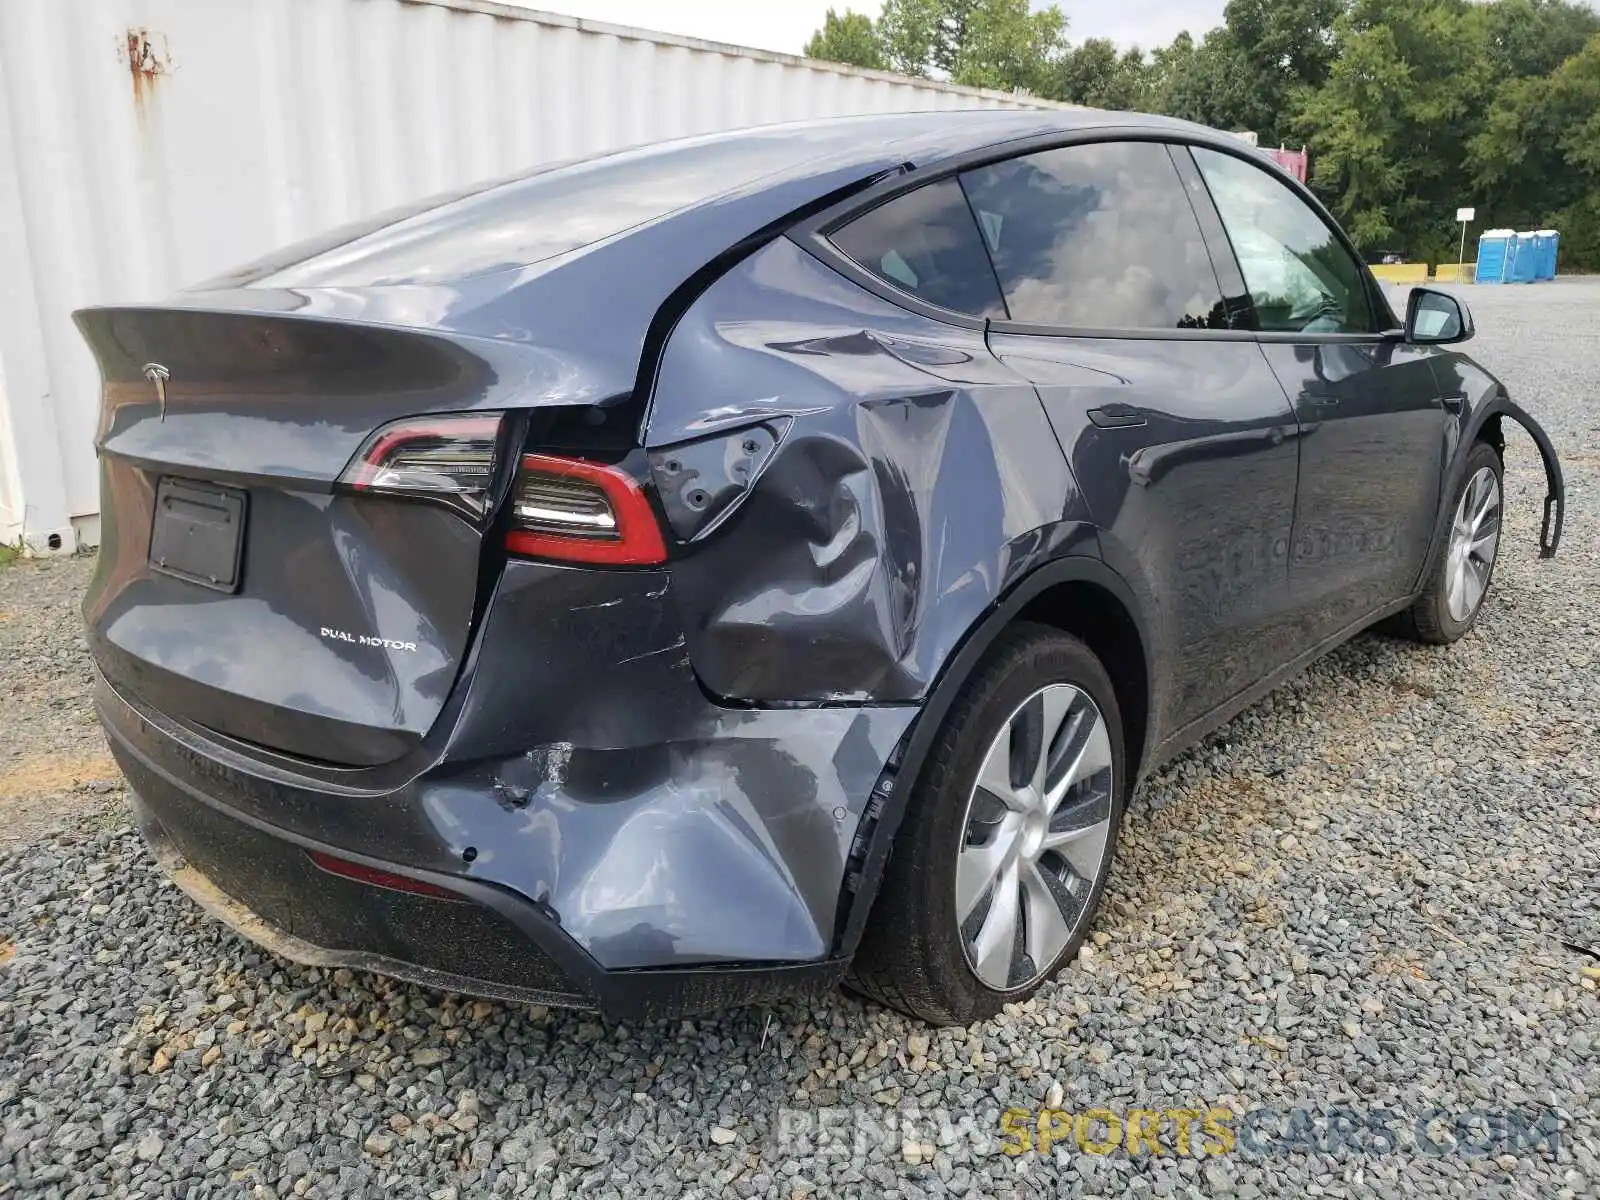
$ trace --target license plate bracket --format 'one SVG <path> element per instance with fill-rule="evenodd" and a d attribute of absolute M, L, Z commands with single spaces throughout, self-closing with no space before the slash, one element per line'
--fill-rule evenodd
<path fill-rule="evenodd" d="M 239 589 L 247 494 L 241 490 L 164 476 L 158 481 L 154 519 L 148 559 L 152 569 L 225 594 Z"/>

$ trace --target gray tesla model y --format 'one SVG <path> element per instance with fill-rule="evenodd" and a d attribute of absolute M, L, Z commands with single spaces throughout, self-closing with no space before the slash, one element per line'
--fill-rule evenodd
<path fill-rule="evenodd" d="M 1179 121 L 1090 111 L 908 114 L 751 129 L 563 163 L 344 229 L 153 305 L 89 308 L 76 317 L 101 366 L 104 548 L 85 608 L 104 724 L 157 858 L 212 913 L 292 960 L 366 968 L 443 988 L 641 1016 L 696 1011 L 840 982 L 933 1022 L 972 1022 L 1039 988 L 1085 938 L 1113 861 L 1120 815 L 1135 781 L 1334 645 L 1375 624 L 1435 644 L 1461 638 L 1484 603 L 1501 537 L 1503 437 L 1513 421 L 1533 433 L 1550 478 L 1542 551 L 1559 541 L 1562 486 L 1550 442 L 1493 377 L 1459 351 L 1473 324 L 1453 295 L 1418 288 L 1399 318 L 1345 236 L 1309 192 L 1239 140 Z"/>

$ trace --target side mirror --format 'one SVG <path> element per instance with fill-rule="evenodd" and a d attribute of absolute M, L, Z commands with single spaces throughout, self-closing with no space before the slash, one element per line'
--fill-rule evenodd
<path fill-rule="evenodd" d="M 1405 341 L 1414 344 L 1448 344 L 1466 341 L 1474 336 L 1475 328 L 1466 304 L 1448 293 L 1429 288 L 1416 287 L 1409 294 L 1405 327 Z"/>

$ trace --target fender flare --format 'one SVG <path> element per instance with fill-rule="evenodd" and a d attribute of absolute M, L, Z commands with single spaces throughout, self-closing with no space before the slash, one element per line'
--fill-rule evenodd
<path fill-rule="evenodd" d="M 1029 603 L 1050 588 L 1067 583 L 1091 583 L 1109 592 L 1128 613 L 1140 640 L 1147 691 L 1152 691 L 1150 641 L 1147 625 L 1131 586 L 1101 559 L 1085 555 L 1069 555 L 1043 563 L 1015 583 L 978 620 L 946 662 L 897 752 L 880 776 L 862 818 L 847 866 L 835 940 L 837 953 L 848 959 L 854 955 L 877 895 L 906 806 L 948 710 L 991 646 Z M 1138 763 L 1131 768 L 1137 777 Z"/>
<path fill-rule="evenodd" d="M 1546 474 L 1547 490 L 1539 539 L 1541 559 L 1550 559 L 1557 553 L 1564 525 L 1564 478 L 1556 451 L 1548 435 L 1534 418 L 1500 391 L 1471 416 L 1448 472 L 1448 486 L 1443 494 L 1452 497 L 1464 473 L 1466 457 L 1486 424 L 1497 416 L 1509 417 L 1529 434 L 1538 449 Z M 1432 563 L 1432 555 L 1453 515 L 1448 506 L 1441 504 L 1428 560 Z"/>

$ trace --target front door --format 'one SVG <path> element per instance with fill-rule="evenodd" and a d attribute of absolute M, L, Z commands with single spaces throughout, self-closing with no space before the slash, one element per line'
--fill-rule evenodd
<path fill-rule="evenodd" d="M 1214 200 L 1254 305 L 1262 350 L 1293 405 L 1301 427 L 1298 499 L 1289 578 L 1297 623 L 1308 645 L 1349 632 L 1385 605 L 1409 596 L 1421 572 L 1439 501 L 1450 421 L 1430 362 L 1437 350 L 1407 345 L 1384 330 L 1394 321 L 1368 285 L 1365 271 L 1332 227 L 1285 183 L 1251 160 L 1196 146 L 1191 151 Z"/>

